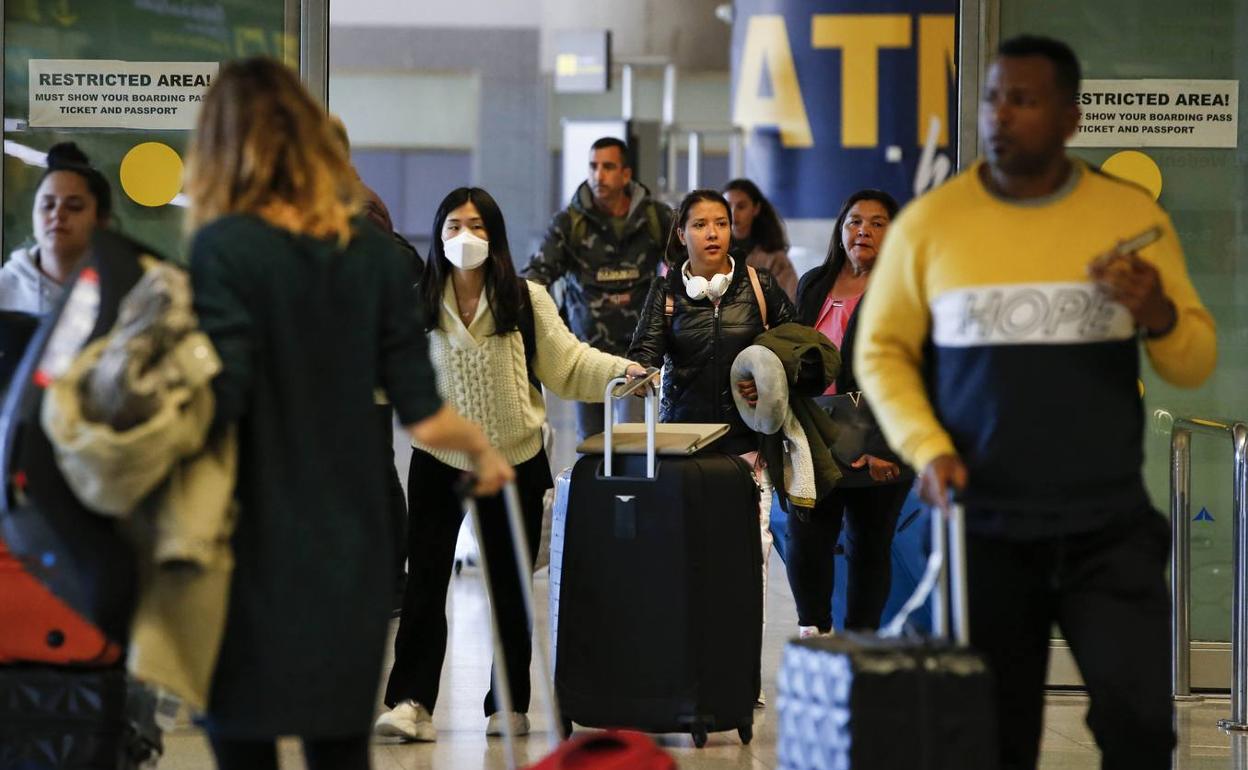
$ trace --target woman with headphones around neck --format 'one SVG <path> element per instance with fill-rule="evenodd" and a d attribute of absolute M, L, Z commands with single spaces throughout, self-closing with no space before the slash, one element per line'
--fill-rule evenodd
<path fill-rule="evenodd" d="M 732 214 L 723 196 L 715 190 L 703 189 L 690 192 L 681 202 L 666 248 L 667 275 L 653 283 L 627 357 L 645 366 L 664 366 L 660 419 L 665 422 L 727 423 L 730 431 L 714 445 L 717 451 L 742 455 L 756 467 L 755 477 L 760 486 L 760 522 L 762 535 L 764 594 L 771 537 L 769 529 L 772 489 L 766 473 L 757 467 L 757 436 L 742 420 L 731 393 L 730 368 L 737 355 L 768 328 L 795 320 L 793 305 L 773 276 L 765 270 L 753 269 L 768 313 L 765 320 L 746 261 L 729 257 Z"/>

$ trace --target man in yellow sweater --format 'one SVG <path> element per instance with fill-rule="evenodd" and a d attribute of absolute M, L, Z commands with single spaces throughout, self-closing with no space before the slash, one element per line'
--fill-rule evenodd
<path fill-rule="evenodd" d="M 1070 644 L 1091 697 L 1088 720 L 1108 768 L 1168 768 L 1175 740 L 1169 688 L 1168 593 L 1165 585 L 1168 524 L 1150 505 L 1141 474 L 1143 410 L 1137 386 L 1140 341 L 1158 375 L 1180 386 L 1196 387 L 1209 376 L 1217 360 L 1214 324 L 1191 285 L 1181 248 L 1169 218 L 1146 192 L 1067 156 L 1064 147 L 1078 125 L 1079 62 L 1065 43 L 1024 36 L 1003 43 L 985 81 L 978 122 L 987 155 L 966 172 L 911 204 L 892 225 L 862 310 L 855 370 L 891 445 L 917 470 L 925 499 L 944 506 L 948 490 L 960 490 L 967 509 L 970 639 L 994 668 L 1002 769 L 1035 768 L 1039 748 L 1050 629 L 1055 621 Z M 1115 247 L 1155 227 L 1157 239 L 1132 251 Z"/>

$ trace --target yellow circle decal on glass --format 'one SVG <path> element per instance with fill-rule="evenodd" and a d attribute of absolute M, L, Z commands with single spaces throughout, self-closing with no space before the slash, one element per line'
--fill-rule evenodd
<path fill-rule="evenodd" d="M 146 142 L 134 146 L 123 158 L 120 168 L 120 182 L 125 193 L 138 204 L 150 207 L 162 206 L 171 202 L 181 189 L 182 184 L 183 162 L 177 152 L 166 144 L 155 142 Z"/>
<path fill-rule="evenodd" d="M 1114 154 L 1105 160 L 1101 167 L 1106 173 L 1138 184 L 1146 189 L 1155 200 L 1159 199 L 1163 183 L 1161 171 L 1155 161 L 1144 153 L 1133 150 L 1125 150 Z"/>

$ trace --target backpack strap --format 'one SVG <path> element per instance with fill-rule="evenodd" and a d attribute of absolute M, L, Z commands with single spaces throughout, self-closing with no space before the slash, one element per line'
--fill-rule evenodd
<path fill-rule="evenodd" d="M 522 339 L 526 368 L 527 377 L 531 385 L 540 392 L 542 385 L 534 370 L 533 363 L 537 351 L 535 321 L 534 312 L 527 282 L 523 279 L 519 279 L 520 301 L 520 312 L 517 319 L 517 325 Z"/>
<path fill-rule="evenodd" d="M 765 332 L 769 330 L 768 313 L 766 301 L 761 286 L 756 269 L 752 266 L 747 265 L 747 269 L 755 298 L 759 307 Z"/>
<path fill-rule="evenodd" d="M 658 212 L 658 208 L 655 201 L 652 199 L 648 201 L 647 210 L 647 222 L 651 238 L 655 246 L 662 251 L 666 246 L 666 241 L 663 234 Z"/>

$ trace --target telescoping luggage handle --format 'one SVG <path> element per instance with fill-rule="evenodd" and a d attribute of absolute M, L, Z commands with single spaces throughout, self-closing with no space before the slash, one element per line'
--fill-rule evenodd
<path fill-rule="evenodd" d="M 617 377 L 608 382 L 604 390 L 604 477 L 613 476 L 613 432 L 615 421 L 613 401 L 633 397 L 637 393 L 645 389 L 645 420 L 647 435 L 647 478 L 655 479 L 656 465 L 657 383 L 660 373 L 659 369 L 650 367 L 645 376 L 632 380 L 626 377 Z"/>
<path fill-rule="evenodd" d="M 531 571 L 532 557 L 524 526 L 519 496 L 514 482 L 510 482 L 503 488 L 502 495 L 512 541 L 514 545 L 515 566 L 519 573 L 521 590 L 529 625 L 535 632 L 533 663 L 536 669 L 537 689 L 544 692 L 550 726 L 550 746 L 552 750 L 563 740 L 562 720 L 552 677 L 548 667 L 549 655 L 545 634 L 536 631 L 536 620 Z M 497 710 L 503 715 L 504 752 L 507 769 L 514 770 L 517 766 L 515 752 L 515 737 L 509 716 L 514 710 L 510 689 L 510 677 L 502 644 L 495 597 L 490 576 L 490 567 L 481 524 L 480 513 L 472 491 L 476 479 L 466 474 L 456 489 L 472 524 L 477 541 L 483 545 L 480 551 L 480 567 L 488 598 L 495 676 L 493 684 Z"/>
<path fill-rule="evenodd" d="M 908 617 L 926 602 L 930 595 L 933 599 L 933 637 L 941 639 L 952 638 L 955 643 L 964 647 L 969 645 L 965 536 L 965 513 L 962 504 L 952 499 L 944 506 L 935 506 L 931 518 L 931 551 L 924 574 L 912 594 L 890 623 L 879 634 L 883 637 L 896 637 L 901 635 Z"/>

